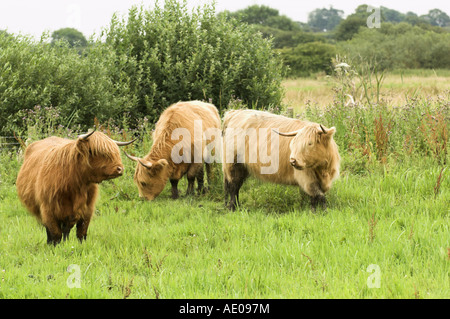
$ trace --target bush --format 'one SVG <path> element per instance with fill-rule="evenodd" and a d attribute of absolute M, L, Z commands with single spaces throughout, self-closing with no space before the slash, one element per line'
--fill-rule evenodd
<path fill-rule="evenodd" d="M 447 165 L 449 150 L 449 134 L 450 112 L 449 91 L 443 96 L 435 99 L 427 98 L 411 98 L 406 105 L 391 107 L 383 100 L 375 98 L 377 88 L 373 87 L 370 83 L 376 75 L 377 69 L 370 65 L 370 61 L 359 61 L 360 65 L 337 60 L 333 77 L 336 95 L 334 102 L 326 107 L 308 106 L 305 111 L 300 117 L 322 124 L 329 127 L 334 126 L 337 131 L 335 138 L 343 158 L 343 169 L 358 173 L 364 173 L 368 171 L 371 164 L 377 162 L 385 164 L 391 159 L 403 161 L 430 158 L 440 165 Z M 352 84 L 358 81 L 363 82 L 362 86 L 372 89 L 365 93 L 366 98 L 344 103 L 343 97 L 355 94 Z"/>
<path fill-rule="evenodd" d="M 359 56 L 365 60 L 374 59 L 378 62 L 378 68 L 383 69 L 406 68 L 450 68 L 450 37 L 450 33 L 429 31 L 417 26 L 412 26 L 406 23 L 402 23 L 395 25 L 388 23 L 382 23 L 380 29 L 375 29 L 361 28 L 359 32 L 349 41 L 339 43 L 338 51 L 351 58 Z"/>
<path fill-rule="evenodd" d="M 271 42 L 255 32 L 253 27 L 238 22 L 223 15 L 216 16 L 213 5 L 207 5 L 188 13 L 186 1 L 179 3 L 174 0 L 167 0 L 162 8 L 157 2 L 153 10 L 135 6 L 129 10 L 127 19 L 114 16 L 109 27 L 104 33 L 107 43 L 116 54 L 117 74 L 127 74 L 132 91 L 137 97 L 136 107 L 131 110 L 131 118 L 147 117 L 154 122 L 164 108 L 177 101 L 198 99 L 211 101 L 220 109 L 225 109 L 232 97 L 240 98 L 248 105 L 258 108 L 264 108 L 281 103 L 283 93 L 281 85 L 283 70 L 281 59 L 273 53 Z"/>
<path fill-rule="evenodd" d="M 310 42 L 308 43 L 301 44 L 294 48 L 287 48 L 280 50 L 280 52 L 285 64 L 289 66 L 289 70 L 287 74 L 290 76 L 307 76 L 314 72 L 324 71 L 327 73 L 331 72 L 332 59 L 336 53 L 335 46 L 330 44 L 319 42 Z"/>
<path fill-rule="evenodd" d="M 46 35 L 38 42 L 28 37 L 20 36 L 15 37 L 2 33 L 0 37 L 0 108 L 2 116 L 0 118 L 0 134 L 12 135 L 12 131 L 20 131 L 25 127 L 19 110 L 32 109 L 37 105 L 58 108 L 60 116 L 53 125 L 61 124 L 66 126 L 80 123 L 84 128 L 91 127 L 95 116 L 101 121 L 120 116 L 123 111 L 132 108 L 133 98 L 130 94 L 126 84 L 112 81 L 113 59 L 113 52 L 108 51 L 103 45 L 92 45 L 85 56 L 80 56 L 76 50 L 68 47 L 67 43 L 60 42 L 57 46 L 49 44 Z"/>

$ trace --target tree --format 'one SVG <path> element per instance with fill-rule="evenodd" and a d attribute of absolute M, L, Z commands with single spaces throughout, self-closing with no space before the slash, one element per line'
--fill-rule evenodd
<path fill-rule="evenodd" d="M 51 36 L 52 38 L 51 44 L 55 44 L 58 40 L 63 40 L 67 41 L 70 47 L 86 47 L 87 45 L 87 41 L 83 34 L 79 31 L 73 28 L 61 28 L 61 29 L 54 31 Z"/>
<path fill-rule="evenodd" d="M 271 41 L 263 38 L 253 27 L 222 15 L 216 16 L 213 4 L 208 4 L 190 11 L 187 7 L 187 1 L 165 0 L 162 7 L 158 2 L 153 9 L 146 9 L 142 6 L 135 6 L 130 9 L 126 18 L 113 17 L 110 26 L 105 32 L 106 43 L 117 56 L 117 74 L 126 74 L 131 87 L 137 98 L 136 106 L 131 112 L 130 117 L 134 119 L 146 117 L 152 121 L 156 121 L 163 109 L 173 103 L 183 100 L 210 100 L 221 110 L 225 109 L 233 98 L 240 98 L 248 107 L 264 108 L 280 104 L 283 96 L 282 81 L 284 73 L 284 68 L 280 57 L 273 52 Z"/>
<path fill-rule="evenodd" d="M 336 56 L 336 49 L 334 45 L 320 42 L 310 42 L 308 43 L 303 43 L 294 48 L 287 48 L 280 50 L 280 54 L 285 62 L 289 67 L 288 75 L 296 77 L 299 76 L 310 76 L 312 73 L 324 71 L 329 74 L 331 70 L 332 58 Z"/>
<path fill-rule="evenodd" d="M 382 20 L 387 22 L 398 23 L 404 21 L 406 17 L 406 15 L 398 11 L 381 6 L 380 9 L 381 9 L 381 13 L 384 19 Z"/>
<path fill-rule="evenodd" d="M 352 39 L 355 34 L 359 32 L 359 29 L 367 24 L 367 18 L 358 16 L 359 15 L 351 15 L 346 18 L 346 19 L 341 21 L 339 25 L 337 26 L 335 36 L 336 40 L 340 41 L 344 41 Z"/>
<path fill-rule="evenodd" d="M 315 10 L 308 14 L 308 25 L 315 31 L 330 31 L 334 29 L 340 22 L 344 13 L 344 11 L 336 9 L 335 10 L 331 5 L 329 9 L 324 8 Z"/>
<path fill-rule="evenodd" d="M 425 15 L 421 16 L 421 18 L 427 21 L 432 25 L 435 26 L 444 27 L 448 25 L 450 25 L 450 17 L 444 12 L 438 9 L 433 9 L 429 11 L 427 15 Z"/>
<path fill-rule="evenodd" d="M 280 15 L 278 10 L 264 5 L 251 5 L 244 9 L 236 11 L 231 13 L 227 11 L 226 14 L 230 17 L 235 18 L 240 21 L 245 23 L 266 26 L 286 31 L 299 30 L 300 28 L 299 24 L 284 15 Z"/>

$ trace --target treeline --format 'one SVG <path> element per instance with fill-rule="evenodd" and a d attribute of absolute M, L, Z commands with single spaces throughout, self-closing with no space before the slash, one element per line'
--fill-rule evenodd
<path fill-rule="evenodd" d="M 253 5 L 244 9 L 233 12 L 224 12 L 218 13 L 252 25 L 267 38 L 272 38 L 274 48 L 278 51 L 289 68 L 288 76 L 306 76 L 318 72 L 331 72 L 331 60 L 338 54 L 347 56 L 350 60 L 355 59 L 371 60 L 378 64 L 380 69 L 419 68 L 450 68 L 450 17 L 444 12 L 438 9 L 430 10 L 428 14 L 420 16 L 412 12 L 403 13 L 384 7 L 379 8 L 380 27 L 369 28 L 368 23 L 375 11 L 366 5 L 359 5 L 353 13 L 344 18 L 344 11 L 332 7 L 317 9 L 310 13 L 307 23 L 296 22 L 284 15 L 280 15 L 278 10 L 265 6 Z"/>
<path fill-rule="evenodd" d="M 133 6 L 125 17 L 114 15 L 100 37 L 85 42 L 79 33 L 68 30 L 59 30 L 50 37 L 44 35 L 40 41 L 24 36 L 14 36 L 0 31 L 0 135 L 25 134 L 27 116 L 35 116 L 34 110 L 57 108 L 52 125 L 66 127 L 79 126 L 81 131 L 93 126 L 95 117 L 100 124 L 112 120 L 124 127 L 135 127 L 144 118 L 151 123 L 155 123 L 161 111 L 171 104 L 183 100 L 203 100 L 213 102 L 221 111 L 238 99 L 250 107 L 261 108 L 280 105 L 283 95 L 281 84 L 285 68 L 279 56 L 273 52 L 270 41 L 255 33 L 252 27 L 235 20 L 217 16 L 213 3 L 193 10 L 188 9 L 186 1 L 166 0 L 163 5 L 148 9 L 141 6 Z"/>

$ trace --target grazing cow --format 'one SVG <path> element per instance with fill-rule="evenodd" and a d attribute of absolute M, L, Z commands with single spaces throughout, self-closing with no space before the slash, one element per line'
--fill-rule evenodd
<path fill-rule="evenodd" d="M 225 113 L 223 127 L 223 167 L 226 203 L 230 209 L 235 210 L 239 202 L 239 190 L 246 178 L 250 175 L 254 176 L 263 181 L 281 184 L 298 185 L 311 197 L 311 205 L 314 210 L 319 203 L 325 206 L 326 202 L 324 194 L 330 189 L 333 180 L 339 176 L 340 157 L 333 136 L 336 130 L 334 127 L 328 129 L 316 123 L 293 119 L 263 111 L 245 110 L 232 110 Z M 267 173 L 263 171 L 268 168 L 261 160 L 261 156 L 270 156 L 275 162 L 276 171 Z M 248 134 L 245 138 L 240 137 L 241 143 L 235 141 L 237 134 Z M 279 133 L 278 137 L 271 132 Z M 257 136 L 252 139 L 252 134 Z M 249 160 L 253 155 L 254 160 Z"/>
<path fill-rule="evenodd" d="M 152 201 L 162 192 L 169 179 L 172 186 L 172 198 L 175 199 L 179 197 L 177 184 L 181 178 L 186 174 L 188 182 L 187 194 L 193 194 L 195 178 L 197 180 L 199 193 L 203 190 L 203 165 L 205 161 L 208 180 L 210 183 L 210 160 L 204 160 L 202 151 L 206 143 L 215 139 L 202 137 L 207 129 L 215 129 L 220 133 L 221 120 L 216 107 L 211 104 L 198 101 L 189 101 L 187 102 L 179 102 L 168 107 L 161 115 L 156 125 L 153 135 L 153 144 L 149 153 L 145 157 L 140 158 L 126 154 L 132 160 L 137 162 L 134 179 L 139 191 L 139 196 Z M 182 148 L 180 152 L 177 147 Z M 179 155 L 183 157 L 180 161 Z M 200 157 L 195 155 L 200 153 Z"/>
<path fill-rule="evenodd" d="M 81 135 L 75 140 L 66 139 L 53 136 L 30 144 L 26 149 L 23 164 L 19 172 L 16 183 L 18 194 L 21 201 L 26 207 L 46 229 L 47 235 L 47 243 L 56 245 L 61 241 L 61 237 L 67 238 L 72 227 L 76 224 L 77 228 L 77 238 L 81 241 L 86 238 L 88 227 L 93 214 L 98 191 L 98 184 L 104 180 L 115 178 L 122 175 L 124 168 L 122 163 L 118 146 L 128 145 L 133 142 L 117 142 L 100 132 L 93 131 L 89 133 Z"/>

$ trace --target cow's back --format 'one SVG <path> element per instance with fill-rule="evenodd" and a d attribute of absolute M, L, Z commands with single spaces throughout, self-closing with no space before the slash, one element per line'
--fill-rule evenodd
<path fill-rule="evenodd" d="M 290 150 L 289 145 L 291 138 L 276 135 L 274 140 L 278 140 L 278 148 L 269 141 L 271 134 L 276 134 L 271 130 L 274 129 L 283 132 L 297 131 L 310 122 L 293 119 L 263 111 L 247 110 L 231 110 L 225 113 L 223 121 L 224 140 L 223 163 L 224 175 L 229 169 L 230 161 L 227 157 L 226 144 L 233 136 L 234 130 L 241 129 L 246 133 L 251 134 L 253 131 L 257 136 L 257 140 L 256 145 L 249 140 L 245 142 L 245 152 L 243 149 L 244 146 L 234 143 L 234 154 L 236 155 L 238 151 L 245 155 L 244 165 L 252 176 L 254 176 L 264 181 L 282 184 L 289 184 L 293 185 L 298 184 L 295 172 L 289 162 Z M 261 167 L 269 167 L 272 163 L 261 163 L 261 154 L 269 156 L 273 160 L 278 160 L 276 171 L 274 173 L 266 174 L 262 173 Z M 267 139 L 260 138 L 260 129 L 266 129 L 266 133 Z M 257 161 L 249 161 L 251 154 Z M 273 156 L 274 152 L 278 152 L 278 159 Z M 270 144 L 270 151 L 267 150 Z"/>
<path fill-rule="evenodd" d="M 40 219 L 40 213 L 39 208 L 40 204 L 37 198 L 38 181 L 42 167 L 46 164 L 46 155 L 54 149 L 54 148 L 67 143 L 69 140 L 57 137 L 50 137 L 45 139 L 31 143 L 25 150 L 24 161 L 19 171 L 16 182 L 16 186 L 19 198 L 21 201 L 33 215 Z"/>
<path fill-rule="evenodd" d="M 187 128 L 193 135 L 194 121 L 202 121 L 202 125 L 203 129 L 212 127 L 216 128 L 220 128 L 220 117 L 216 107 L 211 104 L 199 101 L 190 101 L 186 102 L 179 102 L 170 106 L 161 115 L 155 127 L 154 138 L 157 138 L 168 131 L 172 132 L 175 128 Z"/>

